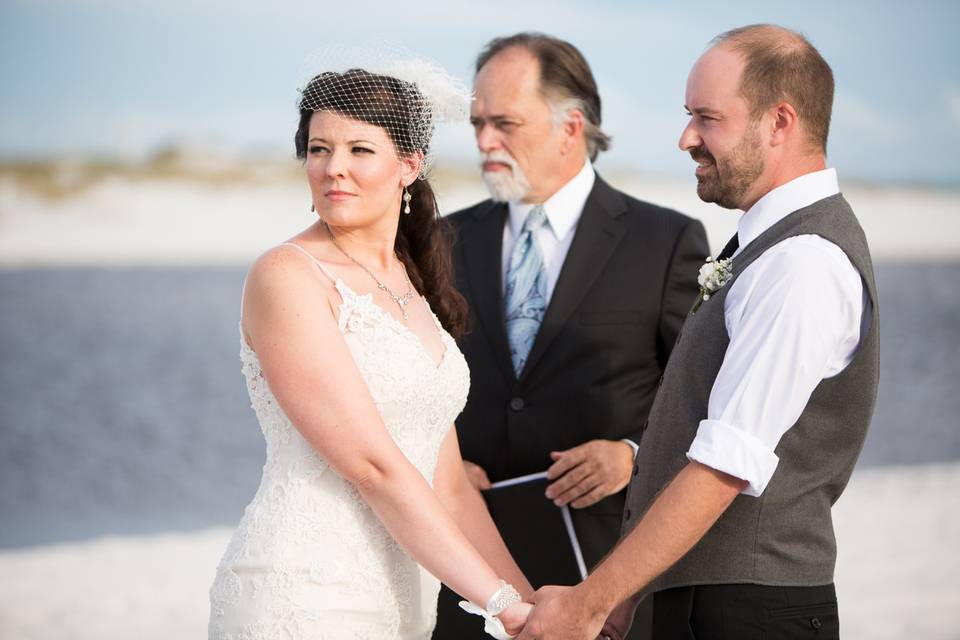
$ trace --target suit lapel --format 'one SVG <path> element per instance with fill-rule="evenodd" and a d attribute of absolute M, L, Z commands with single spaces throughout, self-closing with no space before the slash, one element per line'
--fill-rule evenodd
<path fill-rule="evenodd" d="M 626 210 L 626 204 L 621 196 L 598 177 L 587 200 L 543 320 L 519 379 L 524 380 L 536 365 L 554 339 L 560 332 L 595 280 L 606 265 L 627 229 L 627 225 L 616 218 Z"/>
<path fill-rule="evenodd" d="M 467 275 L 473 296 L 473 308 L 501 370 L 511 386 L 515 379 L 505 327 L 502 282 L 502 256 L 503 228 L 508 210 L 506 204 L 492 202 L 490 207 L 476 213 L 472 233 L 461 234 Z"/>

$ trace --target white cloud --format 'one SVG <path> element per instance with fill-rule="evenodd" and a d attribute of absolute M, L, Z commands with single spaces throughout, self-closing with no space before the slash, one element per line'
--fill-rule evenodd
<path fill-rule="evenodd" d="M 285 25 L 297 31 L 304 25 L 315 25 L 317 40 L 358 41 L 388 33 L 392 39 L 403 40 L 428 34 L 442 38 L 464 33 L 485 40 L 496 35 L 527 29 L 540 30 L 570 38 L 576 42 L 593 39 L 608 43 L 623 38 L 675 38 L 685 23 L 674 11 L 620 4 L 599 5 L 568 0 L 489 0 L 479 3 L 468 0 L 421 0 L 415 4 L 385 0 L 355 0 L 332 9 L 330 5 L 310 0 L 278 0 L 268 2 L 221 0 L 7 0 L 26 6 L 38 6 L 50 9 L 85 7 L 97 10 L 122 10 L 127 14 L 146 13 L 160 16 L 217 18 L 266 23 L 279 29 Z"/>
<path fill-rule="evenodd" d="M 690 163 L 689 158 L 678 148 L 678 141 L 686 119 L 681 107 L 682 97 L 678 90 L 675 109 L 662 109 L 644 100 L 644 93 L 635 86 L 609 82 L 601 86 L 604 111 L 603 116 L 603 129 L 614 138 L 611 150 L 602 156 L 603 166 L 629 169 L 655 173 L 675 173 L 684 171 Z"/>
<path fill-rule="evenodd" d="M 952 86 L 946 90 L 946 105 L 949 116 L 954 126 L 960 129 L 960 87 Z"/>
<path fill-rule="evenodd" d="M 885 112 L 867 100 L 849 93 L 838 91 L 835 97 L 831 129 L 834 133 L 843 131 L 869 137 L 874 143 L 889 144 L 901 143 L 909 137 L 910 131 L 909 123 Z"/>

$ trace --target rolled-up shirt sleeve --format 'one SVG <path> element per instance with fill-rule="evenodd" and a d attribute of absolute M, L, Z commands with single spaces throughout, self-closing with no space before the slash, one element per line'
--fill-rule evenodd
<path fill-rule="evenodd" d="M 842 371 L 852 358 L 859 343 L 864 306 L 862 281 L 857 271 L 840 248 L 819 236 L 797 236 L 779 243 L 747 267 L 732 286 L 725 301 L 724 313 L 729 345 L 710 394 L 707 419 L 702 421 L 687 454 L 688 458 L 748 482 L 743 494 L 760 497 L 775 472 L 780 459 L 774 451 L 783 435 L 796 423 L 818 383 Z"/>

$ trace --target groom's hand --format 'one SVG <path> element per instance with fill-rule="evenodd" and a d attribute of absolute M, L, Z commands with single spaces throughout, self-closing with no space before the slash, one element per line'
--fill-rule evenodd
<path fill-rule="evenodd" d="M 633 449 L 626 442 L 596 439 L 564 451 L 551 452 L 550 456 L 555 462 L 547 470 L 548 479 L 555 481 L 547 487 L 546 496 L 554 501 L 558 507 L 568 503 L 575 508 L 584 508 L 623 489 L 629 481 L 634 461 Z"/>
<path fill-rule="evenodd" d="M 526 625 L 516 640 L 594 640 L 600 631 L 606 616 L 593 614 L 589 612 L 583 599 L 578 597 L 579 592 L 576 587 L 544 586 L 533 595 L 534 608 L 527 619 Z"/>

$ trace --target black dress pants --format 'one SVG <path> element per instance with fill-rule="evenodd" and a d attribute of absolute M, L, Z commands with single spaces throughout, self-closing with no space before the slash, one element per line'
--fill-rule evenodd
<path fill-rule="evenodd" d="M 653 640 L 839 640 L 839 623 L 836 594 L 833 584 L 813 587 L 780 587 L 745 584 L 682 587 L 656 592 L 653 596 Z"/>

